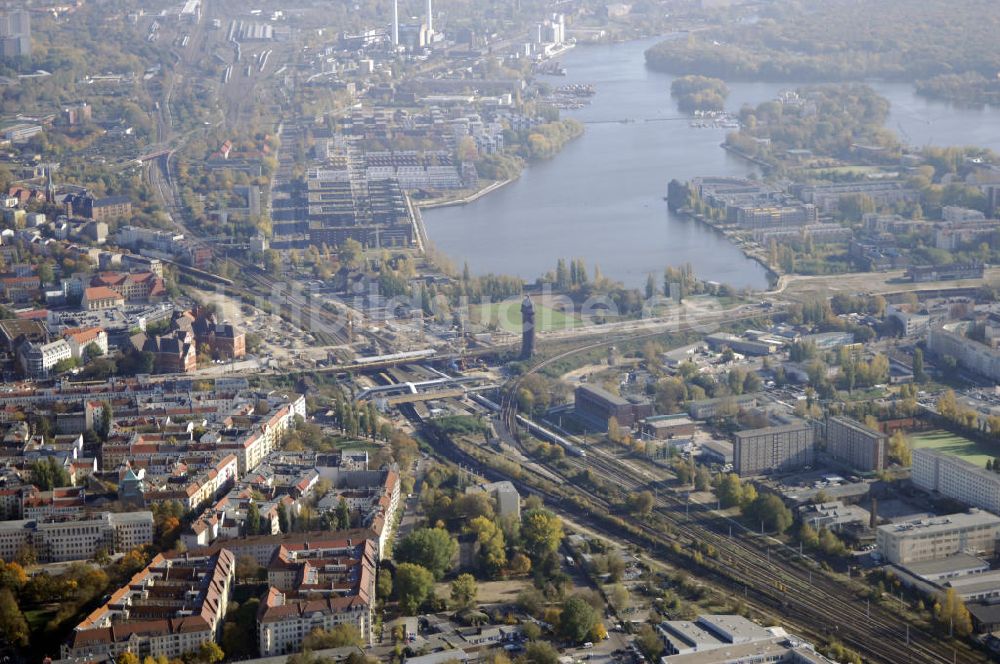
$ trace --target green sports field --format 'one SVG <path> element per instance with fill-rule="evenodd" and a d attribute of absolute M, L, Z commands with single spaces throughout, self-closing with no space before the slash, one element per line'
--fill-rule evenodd
<path fill-rule="evenodd" d="M 990 446 L 944 430 L 932 430 L 913 434 L 909 437 L 914 449 L 925 448 L 932 448 L 946 454 L 957 456 L 979 467 L 984 467 L 987 460 L 1000 456 L 1000 446 Z"/>
<path fill-rule="evenodd" d="M 478 319 L 484 325 L 499 323 L 499 327 L 511 332 L 520 333 L 522 323 L 521 308 L 521 300 L 508 300 L 503 302 L 486 305 L 478 305 L 471 307 L 473 319 Z M 535 302 L 535 317 L 536 329 L 540 331 L 571 329 L 581 324 L 580 320 L 576 317 Z"/>

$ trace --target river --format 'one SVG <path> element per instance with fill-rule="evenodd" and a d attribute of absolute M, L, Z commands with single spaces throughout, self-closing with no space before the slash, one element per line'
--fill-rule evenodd
<path fill-rule="evenodd" d="M 669 179 L 687 180 L 697 175 L 748 175 L 753 167 L 718 147 L 728 130 L 692 128 L 668 93 L 673 76 L 646 69 L 643 53 L 658 38 L 622 43 L 579 47 L 560 58 L 569 75 L 547 79 L 551 84 L 592 83 L 598 91 L 587 108 L 565 113 L 587 123 L 585 135 L 567 145 L 554 159 L 528 167 L 519 180 L 468 205 L 427 210 L 422 213 L 430 240 L 459 265 L 466 261 L 474 274 L 505 273 L 531 280 L 554 268 L 558 258 L 583 258 L 590 270 L 598 264 L 603 274 L 632 287 L 641 287 L 651 272 L 659 278 L 665 267 L 691 263 L 697 277 L 741 287 L 766 288 L 766 271 L 718 233 L 670 213 L 663 199 Z M 994 109 L 963 109 L 917 97 L 911 85 L 874 82 L 872 86 L 891 101 L 892 111 L 887 126 L 913 145 L 979 145 L 1000 151 L 1000 112 Z M 757 105 L 795 84 L 731 82 L 727 108 L 736 111 L 745 103 Z M 608 122 L 629 118 L 633 123 Z"/>

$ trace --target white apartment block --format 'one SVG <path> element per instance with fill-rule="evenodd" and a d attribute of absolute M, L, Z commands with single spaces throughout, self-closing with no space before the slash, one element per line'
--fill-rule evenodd
<path fill-rule="evenodd" d="M 950 498 L 974 507 L 1000 514 L 1000 475 L 986 470 L 957 457 L 945 454 L 932 449 L 915 449 L 912 456 L 912 481 L 918 488 Z"/>
<path fill-rule="evenodd" d="M 72 358 L 72 349 L 69 343 L 63 338 L 46 344 L 30 344 L 22 352 L 22 366 L 26 374 L 33 376 L 43 376 L 48 374 L 58 362 Z"/>
<path fill-rule="evenodd" d="M 44 563 L 83 560 L 93 557 L 102 547 L 109 553 L 125 553 L 133 549 L 153 543 L 154 516 L 148 511 L 114 513 L 106 512 L 96 516 L 80 518 L 55 517 L 39 520 L 32 519 L 0 522 L 0 559 L 13 560 L 22 548 L 28 546 L 32 547 L 39 561 Z"/>

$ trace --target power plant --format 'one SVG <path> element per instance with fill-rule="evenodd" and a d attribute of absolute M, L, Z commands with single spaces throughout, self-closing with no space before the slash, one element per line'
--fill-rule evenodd
<path fill-rule="evenodd" d="M 393 46 L 398 48 L 399 44 L 399 13 L 398 0 L 393 0 L 393 12 L 392 35 L 392 42 Z"/>
<path fill-rule="evenodd" d="M 391 43 L 396 50 L 401 46 L 408 48 L 423 48 L 430 45 L 435 35 L 433 24 L 433 0 L 426 0 L 426 20 L 422 23 L 406 25 L 401 25 L 399 18 L 399 0 L 393 0 L 393 14 L 391 30 Z"/>

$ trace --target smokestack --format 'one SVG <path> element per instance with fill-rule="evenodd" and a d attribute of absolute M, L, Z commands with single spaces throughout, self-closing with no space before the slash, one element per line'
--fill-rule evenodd
<path fill-rule="evenodd" d="M 427 0 L 426 6 L 427 18 L 427 28 L 428 36 L 433 35 L 433 17 L 432 0 Z"/>
<path fill-rule="evenodd" d="M 392 37 L 392 43 L 394 47 L 399 47 L 399 17 L 398 0 L 393 0 L 393 14 Z"/>

